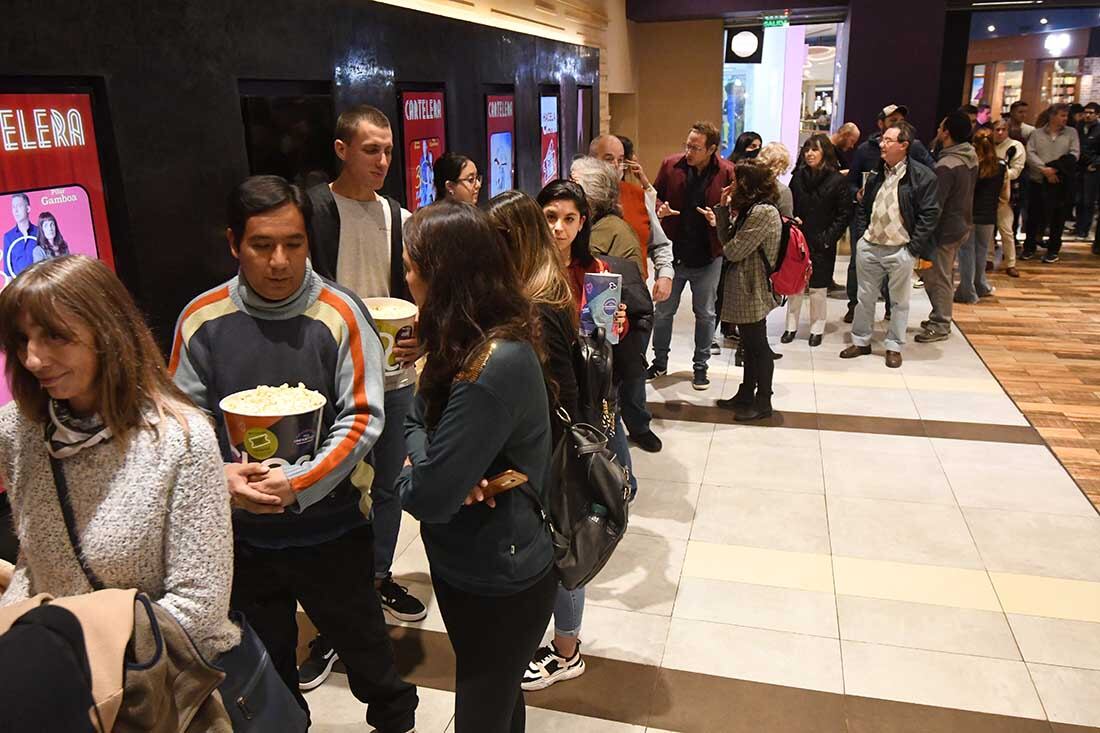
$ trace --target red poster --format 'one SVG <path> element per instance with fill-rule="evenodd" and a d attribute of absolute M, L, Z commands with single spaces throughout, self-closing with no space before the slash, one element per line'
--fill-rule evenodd
<path fill-rule="evenodd" d="M 3 234 L 3 260 L 0 267 L 3 285 L 42 254 L 61 254 L 65 245 L 69 251 L 100 258 L 113 268 L 113 260 L 104 192 L 94 128 L 90 94 L 36 94 L 0 94 L 0 230 Z M 45 227 L 48 238 L 39 246 L 41 224 Z"/>
<path fill-rule="evenodd" d="M 514 188 L 514 95 L 488 95 L 487 100 L 488 162 L 489 194 L 491 198 L 503 192 Z"/>
<path fill-rule="evenodd" d="M 540 100 L 541 124 L 541 181 L 543 186 L 560 177 L 560 172 L 559 154 L 560 144 L 558 120 L 558 96 L 541 96 Z"/>
<path fill-rule="evenodd" d="M 435 201 L 433 166 L 436 160 L 446 152 L 444 105 L 444 94 L 440 92 L 402 92 L 401 99 L 406 175 L 406 196 L 407 208 L 412 212 Z"/>
<path fill-rule="evenodd" d="M 101 259 L 114 269 L 105 198 L 97 148 L 90 94 L 22 94 L 0 94 L 0 235 L 3 239 L 0 254 L 0 287 L 4 286 L 23 270 L 38 260 L 67 254 L 82 254 Z M 11 399 L 7 381 L 0 378 L 0 406 Z"/>

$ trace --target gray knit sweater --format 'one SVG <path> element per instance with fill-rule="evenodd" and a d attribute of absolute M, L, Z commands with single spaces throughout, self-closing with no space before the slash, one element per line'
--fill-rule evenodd
<path fill-rule="evenodd" d="M 158 424 L 159 439 L 150 429 L 133 433 L 125 451 L 115 439 L 90 447 L 62 461 L 79 535 L 88 564 L 107 587 L 140 590 L 173 614 L 208 659 L 237 645 L 240 632 L 228 619 L 233 563 L 232 527 L 223 464 L 215 435 L 206 418 L 196 412 L 188 418 L 190 436 L 170 415 Z M 58 501 L 40 422 L 28 420 L 12 403 L 0 409 L 0 479 L 9 492 L 20 550 L 12 583 L 0 599 L 0 607 L 42 592 L 64 597 L 92 591 L 72 550 Z"/>

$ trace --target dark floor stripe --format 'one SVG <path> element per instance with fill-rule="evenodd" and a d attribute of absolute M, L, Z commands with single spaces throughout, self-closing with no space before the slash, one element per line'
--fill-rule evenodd
<path fill-rule="evenodd" d="M 801 412 L 778 410 L 769 418 L 744 424 L 755 426 L 913 436 L 1036 445 L 1045 445 L 1042 437 L 1034 427 L 976 423 Z M 676 401 L 647 403 L 653 418 L 703 423 L 735 424 L 734 412 L 712 405 L 708 406 Z"/>
<path fill-rule="evenodd" d="M 1100 733 L 1100 728 L 1060 725 L 1043 721 L 822 692 L 662 668 L 586 655 L 587 670 L 583 677 L 526 696 L 528 706 L 685 733 L 930 733 Z M 453 692 L 455 657 L 446 634 L 418 628 L 391 626 L 390 631 L 401 676 L 418 686 Z M 306 616 L 299 613 L 299 657 L 305 658 L 306 645 L 316 632 Z"/>

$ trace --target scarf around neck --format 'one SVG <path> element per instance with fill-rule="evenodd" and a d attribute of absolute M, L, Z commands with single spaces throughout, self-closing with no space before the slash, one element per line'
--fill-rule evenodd
<path fill-rule="evenodd" d="M 106 426 L 98 414 L 84 418 L 74 415 L 66 402 L 50 400 L 48 408 L 50 419 L 46 426 L 46 444 L 48 453 L 53 457 L 60 459 L 72 456 L 84 449 L 94 446 L 110 439 L 112 435 L 110 428 Z"/>

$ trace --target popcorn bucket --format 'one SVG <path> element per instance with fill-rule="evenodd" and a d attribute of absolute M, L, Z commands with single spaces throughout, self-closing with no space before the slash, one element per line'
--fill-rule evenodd
<path fill-rule="evenodd" d="M 322 416 L 325 403 L 323 395 L 317 395 L 322 401 L 320 405 L 305 411 L 283 415 L 261 414 L 246 414 L 239 408 L 233 409 L 233 399 L 244 393 L 236 393 L 223 399 L 220 404 L 234 460 L 260 463 L 266 467 L 282 467 L 304 463 L 313 458 L 319 446 Z"/>

